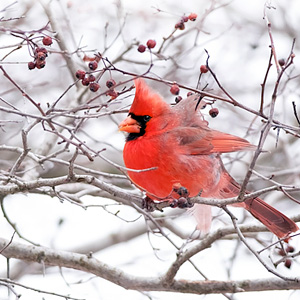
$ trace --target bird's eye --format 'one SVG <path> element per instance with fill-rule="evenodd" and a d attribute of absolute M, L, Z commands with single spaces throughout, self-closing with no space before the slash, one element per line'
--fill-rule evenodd
<path fill-rule="evenodd" d="M 143 116 L 143 120 L 146 122 L 147 122 L 152 118 L 148 115 L 144 115 L 146 116 Z"/>

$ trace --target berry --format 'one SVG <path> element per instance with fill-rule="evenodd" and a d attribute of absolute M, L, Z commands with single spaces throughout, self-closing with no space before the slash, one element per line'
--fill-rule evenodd
<path fill-rule="evenodd" d="M 83 79 L 85 77 L 86 73 L 84 70 L 77 70 L 75 74 L 76 78 L 81 79 Z"/>
<path fill-rule="evenodd" d="M 46 58 L 46 54 L 42 52 L 38 52 L 36 55 L 36 59 L 42 61 L 44 61 Z"/>
<path fill-rule="evenodd" d="M 188 16 L 189 20 L 194 21 L 196 20 L 197 16 L 197 14 L 196 13 L 192 13 Z"/>
<path fill-rule="evenodd" d="M 45 36 L 42 41 L 43 44 L 47 46 L 50 46 L 53 42 L 51 37 L 47 36 Z"/>
<path fill-rule="evenodd" d="M 187 93 L 187 97 L 188 97 L 194 94 L 194 93 L 190 91 L 190 92 Z"/>
<path fill-rule="evenodd" d="M 107 79 L 106 86 L 110 89 L 116 85 L 116 83 L 114 79 L 109 79 L 108 81 Z"/>
<path fill-rule="evenodd" d="M 147 47 L 150 49 L 155 47 L 156 45 L 156 41 L 151 39 L 150 38 L 147 42 Z"/>
<path fill-rule="evenodd" d="M 29 62 L 28 65 L 28 69 L 31 70 L 35 68 L 36 66 L 35 62 Z"/>
<path fill-rule="evenodd" d="M 141 44 L 141 45 L 138 46 L 138 51 L 141 53 L 145 52 L 146 48 L 146 46 Z"/>
<path fill-rule="evenodd" d="M 94 82 L 96 79 L 94 75 L 90 74 L 87 79 L 90 81 L 88 82 Z"/>
<path fill-rule="evenodd" d="M 286 252 L 287 252 L 291 253 L 295 251 L 295 248 L 292 246 L 287 246 L 286 248 Z"/>
<path fill-rule="evenodd" d="M 175 24 L 175 28 L 180 30 L 184 30 L 185 28 L 184 22 L 182 20 L 180 21 L 179 22 Z"/>
<path fill-rule="evenodd" d="M 100 87 L 100 85 L 98 83 L 94 82 L 92 82 L 89 87 L 92 92 L 96 92 Z"/>
<path fill-rule="evenodd" d="M 200 72 L 203 73 L 207 73 L 208 71 L 208 69 L 206 65 L 201 65 L 200 68 Z"/>
<path fill-rule="evenodd" d="M 35 53 L 37 53 L 41 52 L 45 54 L 47 57 L 48 53 L 48 52 L 46 48 L 42 47 L 38 47 L 35 49 Z"/>
<path fill-rule="evenodd" d="M 278 252 L 278 254 L 282 256 L 286 256 L 286 252 L 282 249 L 281 248 Z"/>
<path fill-rule="evenodd" d="M 183 16 L 182 19 L 183 22 L 187 22 L 189 20 L 188 16 Z"/>
<path fill-rule="evenodd" d="M 179 103 L 182 99 L 182 97 L 181 96 L 177 96 L 175 99 L 175 103 Z"/>
<path fill-rule="evenodd" d="M 46 62 L 41 60 L 37 60 L 36 63 L 36 68 L 39 69 L 44 68 L 46 63 Z"/>
<path fill-rule="evenodd" d="M 82 85 L 87 86 L 91 83 L 89 82 L 88 78 L 83 78 L 81 82 L 82 82 Z"/>
<path fill-rule="evenodd" d="M 292 260 L 290 259 L 286 259 L 284 265 L 286 268 L 290 268 L 292 263 Z"/>
<path fill-rule="evenodd" d="M 284 66 L 285 65 L 285 61 L 282 57 L 282 59 L 279 59 L 278 62 L 280 66 Z"/>
<path fill-rule="evenodd" d="M 112 89 L 110 90 L 106 93 L 106 95 L 111 97 L 111 100 L 113 100 L 118 97 L 119 93 Z"/>
<path fill-rule="evenodd" d="M 220 113 L 219 112 L 218 108 L 211 108 L 209 111 L 210 116 L 213 118 L 218 117 L 216 116 Z"/>
<path fill-rule="evenodd" d="M 94 60 L 88 63 L 90 64 L 88 65 L 91 70 L 96 70 L 98 66 L 98 63 Z"/>
<path fill-rule="evenodd" d="M 172 85 L 170 89 L 170 92 L 175 95 L 178 95 L 180 90 L 178 85 L 176 83 L 172 84 Z"/>

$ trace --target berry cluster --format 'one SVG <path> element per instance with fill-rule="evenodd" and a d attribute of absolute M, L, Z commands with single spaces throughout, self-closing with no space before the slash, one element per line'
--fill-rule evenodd
<path fill-rule="evenodd" d="M 137 50 L 141 53 L 145 52 L 145 51 L 147 48 L 148 46 L 148 50 L 149 49 L 153 49 L 156 45 L 156 41 L 152 39 L 149 39 L 146 44 L 147 46 L 147 47 L 145 45 L 141 44 L 139 45 Z"/>
<path fill-rule="evenodd" d="M 197 17 L 197 14 L 196 13 L 192 13 L 188 16 L 185 16 L 185 15 L 181 17 L 181 18 L 175 25 L 175 29 L 184 30 L 185 28 L 185 23 L 189 21 L 189 20 L 191 21 L 195 21 Z"/>
<path fill-rule="evenodd" d="M 100 86 L 96 81 L 96 77 L 92 74 L 85 72 L 87 71 L 81 70 L 80 69 L 76 71 L 75 75 L 77 79 L 81 80 L 82 85 L 87 86 L 89 86 L 89 89 L 93 92 L 97 92 L 100 87 Z M 100 59 L 100 57 L 99 56 L 95 56 L 95 58 L 89 62 L 88 66 L 91 71 L 95 71 L 98 67 L 98 63 Z"/>
<path fill-rule="evenodd" d="M 39 69 L 44 68 L 46 64 L 46 59 L 48 55 L 48 52 L 46 48 L 37 46 L 34 50 L 34 61 L 29 62 L 28 65 L 28 69 L 31 70 L 36 68 Z M 47 36 L 45 36 L 42 41 L 43 45 L 48 46 L 50 46 L 52 43 L 53 42 L 51 37 Z"/>
<path fill-rule="evenodd" d="M 284 257 L 287 256 L 288 253 L 293 253 L 295 250 L 296 249 L 292 246 L 288 245 L 285 249 L 280 249 L 278 253 L 279 255 Z M 284 265 L 286 268 L 290 268 L 292 264 L 292 260 L 290 258 L 286 258 L 284 261 Z"/>

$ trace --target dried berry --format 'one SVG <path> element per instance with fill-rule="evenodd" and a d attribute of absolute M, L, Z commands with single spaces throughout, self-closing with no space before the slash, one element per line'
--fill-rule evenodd
<path fill-rule="evenodd" d="M 48 53 L 47 49 L 43 47 L 38 47 L 35 49 L 35 53 L 37 53 L 41 52 L 45 54 L 47 58 Z"/>
<path fill-rule="evenodd" d="M 286 268 L 290 268 L 292 264 L 292 260 L 290 259 L 286 259 L 284 265 Z"/>
<path fill-rule="evenodd" d="M 209 111 L 210 116 L 213 118 L 218 117 L 216 116 L 220 113 L 219 112 L 218 108 L 211 108 Z"/>
<path fill-rule="evenodd" d="M 106 94 L 106 95 L 111 97 L 110 101 L 111 100 L 113 100 L 118 97 L 119 94 L 114 89 L 110 89 Z"/>
<path fill-rule="evenodd" d="M 188 16 L 189 20 L 194 21 L 196 20 L 197 16 L 197 14 L 196 13 L 192 13 Z"/>
<path fill-rule="evenodd" d="M 88 63 L 90 64 L 88 65 L 90 69 L 94 71 L 95 70 L 98 68 L 98 64 L 97 61 L 94 60 Z"/>
<path fill-rule="evenodd" d="M 94 75 L 92 74 L 90 74 L 87 79 L 90 81 L 88 82 L 94 82 L 96 79 Z"/>
<path fill-rule="evenodd" d="M 44 61 L 46 58 L 46 54 L 42 52 L 38 52 L 36 55 L 36 59 L 42 61 Z"/>
<path fill-rule="evenodd" d="M 200 72 L 203 73 L 207 73 L 208 71 L 208 69 L 206 65 L 201 65 L 200 68 Z"/>
<path fill-rule="evenodd" d="M 141 53 L 145 52 L 146 48 L 146 46 L 141 44 L 141 45 L 138 46 L 138 51 Z"/>
<path fill-rule="evenodd" d="M 88 78 L 84 77 L 86 78 L 83 78 L 81 82 L 82 82 L 82 85 L 87 86 L 91 83 L 89 82 Z"/>
<path fill-rule="evenodd" d="M 181 96 L 177 96 L 175 99 L 175 103 L 179 103 L 182 99 L 182 97 Z"/>
<path fill-rule="evenodd" d="M 286 256 L 286 251 L 285 253 L 284 249 L 279 249 L 278 254 L 281 256 Z"/>
<path fill-rule="evenodd" d="M 178 95 L 180 90 L 179 86 L 175 83 L 173 84 L 172 85 L 170 89 L 170 92 L 175 95 Z"/>
<path fill-rule="evenodd" d="M 284 66 L 285 65 L 285 61 L 282 57 L 282 59 L 279 59 L 278 62 L 280 66 Z"/>
<path fill-rule="evenodd" d="M 184 22 L 182 20 L 180 21 L 179 22 L 175 24 L 175 28 L 180 30 L 184 30 L 185 28 Z"/>
<path fill-rule="evenodd" d="M 77 70 L 75 74 L 76 78 L 81 79 L 83 79 L 85 77 L 86 73 L 84 70 Z"/>
<path fill-rule="evenodd" d="M 92 92 L 96 92 L 100 87 L 101 86 L 97 83 L 95 82 L 91 82 L 89 87 Z"/>
<path fill-rule="evenodd" d="M 35 62 L 29 62 L 28 65 L 28 69 L 31 70 L 35 68 L 36 66 Z"/>
<path fill-rule="evenodd" d="M 116 85 L 116 83 L 114 79 L 110 79 L 108 80 L 107 80 L 106 84 L 107 88 L 111 89 L 112 88 Z"/>
<path fill-rule="evenodd" d="M 46 62 L 41 60 L 37 60 L 36 63 L 36 68 L 39 69 L 44 68 L 46 64 Z"/>
<path fill-rule="evenodd" d="M 51 37 L 47 36 L 45 36 L 42 41 L 43 44 L 47 46 L 50 46 L 53 42 Z"/>
<path fill-rule="evenodd" d="M 189 20 L 188 16 L 183 16 L 182 19 L 183 22 L 187 22 Z"/>
<path fill-rule="evenodd" d="M 295 251 L 295 248 L 294 247 L 289 245 L 289 246 L 286 247 L 286 252 L 287 252 L 291 253 Z"/>
<path fill-rule="evenodd" d="M 155 47 L 156 45 L 156 41 L 151 39 L 150 38 L 147 42 L 147 47 L 150 49 Z"/>

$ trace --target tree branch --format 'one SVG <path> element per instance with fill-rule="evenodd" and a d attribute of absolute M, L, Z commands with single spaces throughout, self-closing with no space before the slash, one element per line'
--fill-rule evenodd
<path fill-rule="evenodd" d="M 145 291 L 164 291 L 185 293 L 200 294 L 236 293 L 238 292 L 272 290 L 300 289 L 300 281 L 286 281 L 275 278 L 271 278 L 255 280 L 221 281 L 209 281 L 174 280 L 171 285 L 167 285 L 162 281 L 160 277 L 145 277 L 132 275 L 122 271 L 115 267 L 110 266 L 89 255 L 85 255 L 52 249 L 44 247 L 29 246 L 14 242 L 10 244 L 6 247 L 9 241 L 0 237 L 0 249 L 5 248 L 1 254 L 8 258 L 14 258 L 34 262 L 42 263 L 46 265 L 64 267 L 78 270 L 90 273 L 112 282 L 126 289 Z"/>

